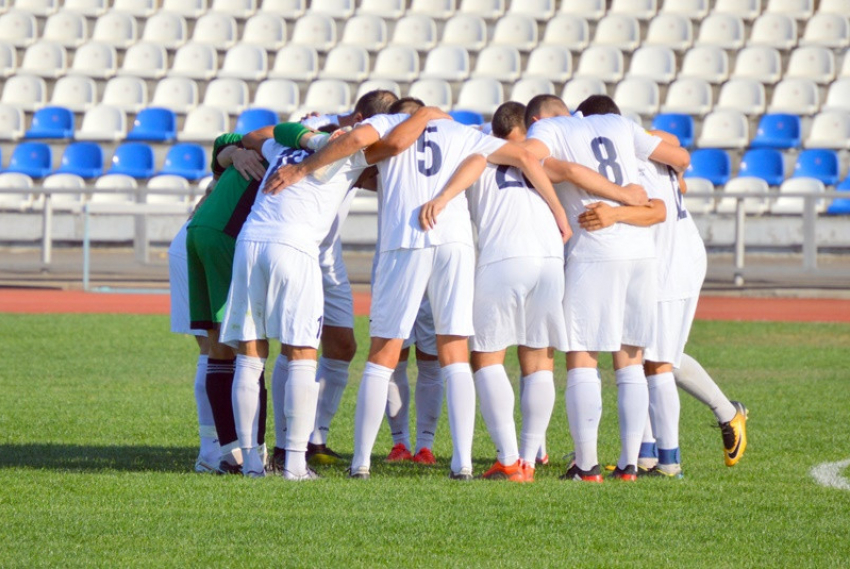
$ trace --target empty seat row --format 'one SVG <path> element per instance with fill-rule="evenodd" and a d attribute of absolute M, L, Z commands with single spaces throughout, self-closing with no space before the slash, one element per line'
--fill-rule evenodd
<path fill-rule="evenodd" d="M 785 162 L 782 151 L 772 148 L 755 148 L 744 153 L 736 175 L 740 177 L 753 177 L 761 179 L 769 186 L 779 186 L 787 179 Z M 836 186 L 841 178 L 839 157 L 836 151 L 825 149 L 809 149 L 801 152 L 796 158 L 792 178 L 810 178 L 817 179 L 826 186 Z M 699 149 L 692 152 L 691 165 L 685 174 L 686 178 L 693 177 L 708 179 L 715 186 L 724 186 L 733 176 L 731 156 L 723 149 Z"/>

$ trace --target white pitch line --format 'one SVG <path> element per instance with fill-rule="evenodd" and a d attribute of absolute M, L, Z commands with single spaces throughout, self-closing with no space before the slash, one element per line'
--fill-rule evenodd
<path fill-rule="evenodd" d="M 815 466 L 810 472 L 814 479 L 820 484 L 827 487 L 832 487 L 844 490 L 850 490 L 850 481 L 841 476 L 841 472 L 850 465 L 850 460 L 838 461 L 840 462 L 825 463 Z"/>

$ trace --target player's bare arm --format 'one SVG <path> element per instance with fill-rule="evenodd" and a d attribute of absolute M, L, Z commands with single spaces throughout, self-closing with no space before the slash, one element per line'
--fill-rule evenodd
<path fill-rule="evenodd" d="M 599 202 L 588 204 L 584 213 L 580 214 L 578 220 L 581 227 L 586 230 L 593 231 L 605 228 L 617 223 L 624 223 L 637 226 L 646 227 L 663 222 L 666 218 L 666 206 L 662 200 L 652 199 L 647 206 L 623 206 L 615 207 L 603 202 Z"/>
<path fill-rule="evenodd" d="M 662 138 L 662 141 L 649 157 L 650 160 L 671 166 L 677 173 L 682 173 L 687 169 L 690 164 L 690 155 L 688 151 L 680 146 L 673 145 Z"/>
<path fill-rule="evenodd" d="M 397 155 L 413 145 L 425 129 L 431 120 L 445 119 L 453 120 L 451 117 L 436 107 L 422 107 L 391 131 L 383 138 L 365 149 L 366 163 L 375 164 L 383 160 Z"/>
<path fill-rule="evenodd" d="M 676 147 L 681 147 L 680 140 L 674 134 L 659 130 L 651 130 L 649 134 L 660 137 L 664 141 Z M 687 192 L 687 185 L 684 178 L 684 170 L 676 172 L 677 178 L 681 193 L 684 194 Z"/>
<path fill-rule="evenodd" d="M 474 154 L 465 159 L 457 168 L 449 181 L 440 193 L 433 199 L 423 205 L 420 210 L 419 219 L 421 228 L 425 231 L 433 229 L 437 222 L 437 217 L 452 199 L 467 189 L 480 177 L 486 167 L 487 161 L 482 155 Z"/>

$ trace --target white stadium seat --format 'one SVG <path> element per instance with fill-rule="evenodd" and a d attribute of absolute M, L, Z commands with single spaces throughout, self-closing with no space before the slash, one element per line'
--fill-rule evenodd
<path fill-rule="evenodd" d="M 547 24 L 541 44 L 546 45 L 562 46 L 574 51 L 580 52 L 588 46 L 590 42 L 590 30 L 588 22 L 583 18 L 579 16 L 568 14 L 559 14 L 550 20 Z"/>
<path fill-rule="evenodd" d="M 237 39 L 237 24 L 235 18 L 224 13 L 210 12 L 200 16 L 195 23 L 192 35 L 192 42 L 197 43 L 211 45 L 220 50 L 225 50 L 233 46 Z"/>
<path fill-rule="evenodd" d="M 201 105 L 188 113 L 185 120 L 183 128 L 178 133 L 176 138 L 180 141 L 188 141 L 211 142 L 219 135 L 223 133 L 229 132 L 229 120 L 226 112 L 218 108 Z"/>
<path fill-rule="evenodd" d="M 594 22 L 599 20 L 605 15 L 607 8 L 607 0 L 573 0 L 571 1 L 564 1 L 560 2 L 560 6 L 559 13 L 577 15 Z"/>
<path fill-rule="evenodd" d="M 570 110 L 574 110 L 578 105 L 591 95 L 606 94 L 605 84 L 601 79 L 589 77 L 576 77 L 565 84 L 561 97 L 567 105 Z"/>
<path fill-rule="evenodd" d="M 822 110 L 840 110 L 850 112 L 850 78 L 843 78 L 837 80 L 830 85 Z"/>
<path fill-rule="evenodd" d="M 753 79 L 765 84 L 773 84 L 779 81 L 782 75 L 782 62 L 780 52 L 775 48 L 764 46 L 748 46 L 740 51 L 737 56 L 733 78 L 742 78 Z"/>
<path fill-rule="evenodd" d="M 109 6 L 108 0 L 65 0 L 63 7 L 66 10 L 73 11 L 84 15 L 88 17 L 97 17 L 105 13 Z"/>
<path fill-rule="evenodd" d="M 208 80 L 214 77 L 218 70 L 218 58 L 216 49 L 210 45 L 192 41 L 180 47 L 175 53 L 172 66 L 168 73 L 169 76 L 187 77 L 193 79 Z"/>
<path fill-rule="evenodd" d="M 347 83 L 337 80 L 327 79 L 314 81 L 308 88 L 304 101 L 303 106 L 317 112 L 328 114 L 337 114 L 350 112 L 352 107 L 351 93 L 351 89 Z"/>
<path fill-rule="evenodd" d="M 86 112 L 83 118 L 81 127 L 75 134 L 76 140 L 89 140 L 114 142 L 124 138 L 127 130 L 127 121 L 124 112 L 117 108 L 102 104 L 94 107 Z"/>
<path fill-rule="evenodd" d="M 717 205 L 717 213 L 731 214 L 736 212 L 737 200 L 733 197 L 737 194 L 755 192 L 762 192 L 767 193 L 769 190 L 769 184 L 763 179 L 754 177 L 737 177 L 730 180 L 724 187 L 721 198 Z M 766 212 L 768 208 L 768 198 L 751 197 L 743 198 L 744 209 L 746 213 L 753 214 L 761 214 Z"/>
<path fill-rule="evenodd" d="M 86 185 L 85 180 L 76 174 L 64 173 L 57 173 L 49 175 L 42 180 L 41 184 L 44 189 L 69 190 L 80 190 L 75 193 L 58 192 L 52 195 L 51 200 L 51 204 L 54 210 L 67 211 L 77 213 L 81 211 L 83 203 L 87 200 L 84 192 Z"/>
<path fill-rule="evenodd" d="M 47 101 L 47 87 L 46 82 L 43 78 L 24 74 L 17 74 L 5 80 L 2 97 L 0 97 L 0 103 L 9 104 L 16 106 L 25 111 L 32 111 L 45 105 Z"/>
<path fill-rule="evenodd" d="M 14 7 L 18 10 L 22 10 L 30 13 L 36 16 L 45 17 L 55 13 L 59 9 L 60 4 L 59 0 L 15 0 Z"/>
<path fill-rule="evenodd" d="M 95 23 L 92 35 L 92 40 L 110 45 L 118 49 L 125 49 L 137 42 L 138 36 L 138 27 L 136 19 L 132 14 L 113 10 L 99 17 Z"/>
<path fill-rule="evenodd" d="M 557 94 L 554 86 L 552 82 L 544 77 L 528 77 L 515 82 L 510 95 L 509 100 L 526 104 L 535 96 L 543 94 L 553 95 Z"/>
<path fill-rule="evenodd" d="M 154 14 L 158 9 L 156 0 L 114 0 L 113 9 L 114 11 L 125 12 L 136 17 L 146 18 Z"/>
<path fill-rule="evenodd" d="M 68 73 L 83 75 L 97 79 L 107 79 L 113 76 L 117 73 L 117 66 L 118 56 L 115 48 L 108 44 L 92 41 L 81 45 L 75 52 L 72 65 Z"/>
<path fill-rule="evenodd" d="M 452 17 L 446 21 L 443 31 L 441 45 L 446 46 L 458 46 L 470 51 L 477 51 L 484 47 L 487 43 L 487 26 L 485 21 L 481 18 L 477 16 L 465 14 L 460 14 Z"/>
<path fill-rule="evenodd" d="M 807 79 L 784 79 L 775 86 L 771 102 L 768 111 L 772 113 L 788 113 L 802 115 L 812 115 L 818 112 L 820 105 L 819 91 L 816 83 Z"/>
<path fill-rule="evenodd" d="M 71 75 L 58 79 L 54 86 L 50 104 L 54 106 L 59 106 L 67 108 L 76 113 L 82 113 L 94 106 L 97 102 L 97 87 L 93 79 L 79 75 Z"/>
<path fill-rule="evenodd" d="M 761 4 L 763 0 L 716 0 L 713 13 L 731 14 L 747 21 L 755 20 L 762 12 Z"/>
<path fill-rule="evenodd" d="M 297 20 L 294 27 L 291 38 L 291 43 L 299 45 L 303 45 L 311 47 L 321 52 L 325 52 L 331 49 L 336 43 L 336 25 L 333 18 L 320 14 L 308 13 Z"/>
<path fill-rule="evenodd" d="M 601 19 L 597 24 L 593 45 L 596 46 L 610 46 L 629 51 L 637 48 L 641 41 L 640 25 L 637 19 L 631 16 L 613 14 L 609 14 Z"/>
<path fill-rule="evenodd" d="M 307 5 L 307 0 L 262 0 L 259 11 L 281 16 L 288 20 L 296 20 L 305 14 Z"/>
<path fill-rule="evenodd" d="M 46 20 L 41 37 L 42 40 L 53 42 L 68 48 L 73 48 L 77 47 L 86 41 L 88 36 L 88 28 L 86 19 L 84 15 L 66 9 L 52 15 Z"/>
<path fill-rule="evenodd" d="M 185 18 L 193 19 L 197 18 L 206 12 L 207 8 L 207 0 L 162 0 L 162 11 L 179 15 Z"/>
<path fill-rule="evenodd" d="M 357 46 L 341 45 L 329 51 L 325 60 L 325 64 L 318 77 L 324 79 L 336 79 L 353 82 L 362 82 L 369 76 L 369 55 L 366 49 Z"/>
<path fill-rule="evenodd" d="M 368 80 L 360 84 L 354 99 L 359 100 L 362 96 L 371 91 L 376 90 L 386 90 L 394 93 L 399 98 L 401 94 L 401 90 L 399 86 L 395 81 L 389 80 Z"/>
<path fill-rule="evenodd" d="M 593 45 L 583 52 L 580 59 L 576 75 L 587 77 L 593 77 L 601 79 L 606 82 L 613 83 L 619 81 L 624 76 L 624 60 L 622 52 L 615 47 L 603 45 Z"/>
<path fill-rule="evenodd" d="M 167 108 L 177 113 L 186 113 L 194 108 L 198 105 L 199 95 L 197 83 L 192 79 L 181 77 L 167 77 L 157 83 L 153 96 L 150 102 L 150 106 Z"/>
<path fill-rule="evenodd" d="M 150 178 L 146 185 L 148 189 L 159 190 L 183 190 L 179 194 L 157 193 L 145 194 L 145 203 L 157 203 L 166 204 L 183 203 L 186 201 L 184 193 L 189 193 L 190 185 L 187 179 L 179 175 L 167 174 L 160 174 Z"/>
<path fill-rule="evenodd" d="M 406 0 L 362 0 L 357 11 L 357 15 L 368 15 L 377 16 L 391 20 L 396 20 L 400 18 L 404 15 L 406 7 Z"/>
<path fill-rule="evenodd" d="M 274 64 L 268 75 L 269 78 L 286 79 L 301 81 L 309 81 L 315 78 L 318 73 L 318 52 L 313 48 L 308 46 L 294 45 L 287 45 L 277 52 Z"/>
<path fill-rule="evenodd" d="M 750 115 L 758 115 L 764 113 L 766 106 L 766 92 L 763 84 L 757 80 L 742 78 L 734 78 L 723 85 L 718 96 L 716 108 L 720 110 L 733 110 Z"/>
<path fill-rule="evenodd" d="M 33 179 L 26 174 L 14 172 L 4 172 L 0 174 L 0 188 L 22 190 L 21 192 L 12 193 L 0 192 L 0 210 L 25 210 L 29 208 L 33 205 L 33 197 L 31 193 L 25 190 L 33 189 L 34 184 Z"/>
<path fill-rule="evenodd" d="M 276 15 L 261 12 L 247 19 L 244 26 L 242 38 L 242 43 L 248 43 L 260 46 L 270 51 L 276 51 L 280 49 L 285 45 L 287 37 L 285 21 L 281 17 Z"/>
<path fill-rule="evenodd" d="M 97 178 L 94 184 L 94 188 L 102 191 L 92 192 L 90 199 L 91 203 L 136 203 L 135 189 L 139 186 L 134 178 L 125 174 L 106 174 Z M 125 190 L 124 192 L 115 190 Z"/>
<path fill-rule="evenodd" d="M 250 102 L 249 91 L 247 84 L 243 80 L 235 78 L 216 78 L 207 85 L 203 100 L 203 104 L 221 109 L 232 115 L 237 115 L 247 108 Z"/>
<path fill-rule="evenodd" d="M 722 83 L 728 79 L 730 71 L 729 58 L 725 50 L 716 46 L 699 46 L 691 49 L 685 53 L 679 75 L 680 79 L 686 77 L 703 79 L 713 84 Z"/>
<path fill-rule="evenodd" d="M 783 50 L 787 50 L 795 46 L 798 40 L 797 25 L 795 20 L 791 17 L 780 14 L 774 14 L 768 13 L 760 16 L 754 21 L 751 29 L 749 43 L 751 45 L 764 45 Z"/>
<path fill-rule="evenodd" d="M 474 111 L 486 116 L 492 115 L 495 111 L 504 101 L 504 90 L 501 83 L 498 80 L 490 78 L 478 78 L 466 81 L 461 87 L 455 106 L 456 109 Z"/>
<path fill-rule="evenodd" d="M 664 0 L 660 13 L 665 14 L 674 14 L 684 16 L 692 20 L 700 20 L 708 14 L 710 6 L 709 0 Z"/>
<path fill-rule="evenodd" d="M 464 49 L 457 46 L 442 46 L 442 45 L 430 51 L 426 60 L 424 68 L 421 74 L 421 78 L 429 78 L 442 79 L 450 81 L 463 81 L 469 76 L 470 70 L 469 53 Z"/>
<path fill-rule="evenodd" d="M 347 19 L 354 15 L 355 4 L 354 0 L 312 0 L 310 4 L 309 12 L 324 15 L 343 20 Z"/>
<path fill-rule="evenodd" d="M 210 8 L 212 12 L 216 12 L 228 15 L 241 20 L 251 17 L 256 13 L 257 9 L 258 0 L 213 0 Z"/>
<path fill-rule="evenodd" d="M 725 148 L 744 149 L 749 143 L 749 126 L 745 115 L 739 111 L 731 110 L 717 110 L 707 115 L 703 122 L 701 133 L 697 141 L 697 146 L 707 148 Z"/>
<path fill-rule="evenodd" d="M 415 49 L 405 46 L 391 46 L 382 50 L 377 54 L 374 68 L 370 76 L 375 79 L 391 80 L 399 82 L 411 82 L 417 79 L 419 75 L 420 62 L 418 53 Z"/>
<path fill-rule="evenodd" d="M 33 44 L 26 49 L 19 70 L 22 73 L 36 75 L 47 78 L 56 78 L 64 75 L 67 69 L 67 53 L 64 47 L 56 43 L 44 41 L 40 41 Z"/>
<path fill-rule="evenodd" d="M 344 28 L 341 44 L 361 47 L 371 51 L 377 51 L 385 47 L 388 41 L 388 35 L 387 26 L 385 22 L 381 17 L 368 15 L 358 15 L 348 20 Z"/>
<path fill-rule="evenodd" d="M 623 79 L 617 84 L 614 95 L 614 99 L 624 114 L 634 113 L 644 117 L 651 117 L 657 113 L 660 105 L 660 90 L 655 81 L 641 77 Z"/>
<path fill-rule="evenodd" d="M 445 80 L 437 79 L 422 79 L 412 83 L 407 95 L 420 99 L 428 105 L 437 107 L 444 111 L 450 111 L 453 103 L 451 86 Z"/>
<path fill-rule="evenodd" d="M 671 83 L 668 89 L 665 103 L 661 110 L 665 113 L 674 113 L 704 116 L 713 109 L 713 97 L 711 85 L 703 79 L 697 78 L 682 78 Z"/>
<path fill-rule="evenodd" d="M 186 20 L 181 15 L 160 11 L 147 19 L 142 36 L 142 41 L 159 44 L 167 49 L 175 49 L 187 42 L 188 36 Z"/>
<path fill-rule="evenodd" d="M 803 143 L 806 148 L 827 148 L 839 150 L 850 149 L 850 111 L 826 110 L 814 116 L 808 136 Z"/>
<path fill-rule="evenodd" d="M 471 14 L 479 16 L 487 20 L 494 20 L 504 15 L 506 8 L 506 0 L 461 0 L 459 10 L 460 13 Z"/>
<path fill-rule="evenodd" d="M 125 54 L 122 67 L 118 72 L 119 75 L 131 75 L 149 79 L 157 79 L 162 77 L 166 74 L 167 54 L 165 49 L 161 44 L 150 42 L 140 42 L 131 46 L 127 50 Z"/>
<path fill-rule="evenodd" d="M 0 41 L 0 77 L 4 78 L 14 75 L 17 70 L 17 52 L 13 45 Z"/>
<path fill-rule="evenodd" d="M 783 214 L 800 215 L 804 213 L 805 203 L 805 199 L 801 197 L 791 197 L 785 194 L 792 193 L 823 194 L 826 190 L 825 186 L 823 182 L 814 178 L 802 177 L 786 179 L 779 188 L 779 194 L 775 201 L 770 205 L 770 213 L 775 214 Z M 826 209 L 826 203 L 825 199 L 815 200 L 815 211 L 822 214 Z"/>
<path fill-rule="evenodd" d="M 0 38 L 9 43 L 17 47 L 26 47 L 32 44 L 37 38 L 37 23 L 35 17 L 30 13 L 18 10 L 13 10 L 4 14 L 0 15 Z"/>
<path fill-rule="evenodd" d="M 850 13 L 850 0 L 821 0 L 819 4 L 818 11 L 820 13 L 846 14 Z"/>
<path fill-rule="evenodd" d="M 471 76 L 477 78 L 484 77 L 488 77 L 511 83 L 519 78 L 521 71 L 521 57 L 519 52 L 516 48 L 509 46 L 492 45 L 484 49 L 479 53 L 474 71 Z"/>
<path fill-rule="evenodd" d="M 677 74 L 675 53 L 670 47 L 660 46 L 644 46 L 640 48 L 633 53 L 629 70 L 628 77 L 641 77 L 648 78 L 657 83 L 667 84 L 674 80 Z"/>
<path fill-rule="evenodd" d="M 118 108 L 127 113 L 137 113 L 148 105 L 148 97 L 147 84 L 143 79 L 133 76 L 122 76 L 112 78 L 106 83 L 100 103 Z"/>
<path fill-rule="evenodd" d="M 249 81 L 258 81 L 264 79 L 268 74 L 268 56 L 266 50 L 257 45 L 240 43 L 227 51 L 221 68 L 216 76 L 223 78 L 234 78 Z"/>
<path fill-rule="evenodd" d="M 616 14 L 622 14 L 634 17 L 643 20 L 648 20 L 655 16 L 657 12 L 657 0 L 612 0 L 609 13 Z"/>
<path fill-rule="evenodd" d="M 692 193 L 707 193 L 715 191 L 713 183 L 708 179 L 697 177 L 690 177 L 686 179 L 687 191 L 683 197 L 684 204 L 688 211 L 692 213 L 704 214 L 713 213 L 715 209 L 714 197 L 701 197 L 693 196 Z"/>
<path fill-rule="evenodd" d="M 568 49 L 553 45 L 545 45 L 537 48 L 532 51 L 529 56 L 523 77 L 530 78 L 545 78 L 558 83 L 566 82 L 573 74 L 572 55 Z"/>
<path fill-rule="evenodd" d="M 805 46 L 794 49 L 790 55 L 785 76 L 787 78 L 806 78 L 821 84 L 829 84 L 836 78 L 836 65 L 834 52 L 826 47 L 816 46 Z"/>
<path fill-rule="evenodd" d="M 15 141 L 21 138 L 24 133 L 24 113 L 22 109 L 15 105 L 0 103 L 0 140 Z"/>
<path fill-rule="evenodd" d="M 814 0 L 768 0 L 766 12 L 783 14 L 799 20 L 804 20 L 810 18 L 814 12 Z"/>
<path fill-rule="evenodd" d="M 691 20 L 684 16 L 676 14 L 660 14 L 651 20 L 648 25 L 647 36 L 643 45 L 657 45 L 666 46 L 677 51 L 683 51 L 691 47 L 694 41 L 694 37 L 693 26 Z"/>
<path fill-rule="evenodd" d="M 267 79 L 258 85 L 251 108 L 268 108 L 282 115 L 287 115 L 299 107 L 300 103 L 300 93 L 297 84 L 291 80 L 283 79 Z"/>
<path fill-rule="evenodd" d="M 519 14 L 508 14 L 497 20 L 495 24 L 492 41 L 492 45 L 509 45 L 515 47 L 521 51 L 529 51 L 536 47 L 538 40 L 538 28 L 537 24 L 531 17 Z"/>
<path fill-rule="evenodd" d="M 456 0 L 412 0 L 409 10 L 409 14 L 415 14 L 426 15 L 432 18 L 444 20 L 453 16 L 456 11 Z"/>
<path fill-rule="evenodd" d="M 437 29 L 435 21 L 430 17 L 422 15 L 409 15 L 397 20 L 391 43 L 395 45 L 402 45 L 414 48 L 420 51 L 427 51 L 433 48 L 437 42 Z"/>
<path fill-rule="evenodd" d="M 553 17 L 556 3 L 555 0 L 512 0 L 506 13 L 527 16 L 539 21 L 546 21 Z"/>
<path fill-rule="evenodd" d="M 696 45 L 710 45 L 729 50 L 736 50 L 743 47 L 745 40 L 744 27 L 744 23 L 741 17 L 735 14 L 725 13 L 713 13 L 701 21 L 699 33 L 697 38 Z"/>
<path fill-rule="evenodd" d="M 836 49 L 847 48 L 850 43 L 850 23 L 846 14 L 840 14 L 818 13 L 805 23 L 805 30 L 798 45 L 816 45 Z"/>

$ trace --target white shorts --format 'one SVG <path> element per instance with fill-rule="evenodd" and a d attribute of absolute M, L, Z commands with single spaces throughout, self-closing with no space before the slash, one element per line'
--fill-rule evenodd
<path fill-rule="evenodd" d="M 477 268 L 473 310 L 475 334 L 470 343 L 472 351 L 481 352 L 495 352 L 514 345 L 520 345 L 532 348 L 554 348 L 567 351 L 567 337 L 563 311 L 556 308 L 563 301 L 564 287 L 564 272 L 563 259 L 553 258 L 515 257 L 481 266 Z"/>
<path fill-rule="evenodd" d="M 342 256 L 342 242 L 338 239 L 334 241 L 333 246 L 321 252 L 320 259 L 324 297 L 324 325 L 347 328 L 354 328 L 354 315 L 352 291 L 346 268 Z"/>
<path fill-rule="evenodd" d="M 657 322 L 654 341 L 647 346 L 644 353 L 644 360 L 661 363 L 671 363 L 678 369 L 695 315 L 698 302 L 698 296 L 678 300 L 662 301 L 657 303 Z"/>
<path fill-rule="evenodd" d="M 236 347 L 238 342 L 271 338 L 278 339 L 283 345 L 318 348 L 323 320 L 322 314 L 323 300 L 321 273 L 317 260 L 294 248 L 276 243 L 245 241 L 237 241 L 234 258 L 233 275 L 221 329 L 221 342 Z"/>
<path fill-rule="evenodd" d="M 450 243 L 438 246 L 419 249 L 403 249 L 381 252 L 378 257 L 372 291 L 370 336 L 374 337 L 407 339 L 410 335 L 423 298 L 427 293 L 432 309 L 435 333 L 442 335 L 471 336 L 474 332 L 472 314 L 472 305 L 474 288 L 475 253 L 472 246 L 461 243 Z"/>
<path fill-rule="evenodd" d="M 437 357 L 436 335 L 433 316 L 427 295 L 421 302 L 412 331 L 410 335 L 403 344 L 403 349 L 409 348 L 415 343 L 418 350 L 425 353 Z"/>
<path fill-rule="evenodd" d="M 657 297 L 656 259 L 642 259 L 640 260 L 585 262 L 572 260 L 567 262 L 565 272 L 565 294 L 563 303 L 570 351 L 613 352 L 619 351 L 622 345 L 645 347 L 651 344 L 656 323 Z"/>
<path fill-rule="evenodd" d="M 206 330 L 191 329 L 190 324 L 188 272 L 186 245 L 186 231 L 187 223 L 182 226 L 169 247 L 168 254 L 168 261 L 170 292 L 170 319 L 171 329 L 173 333 L 201 336 L 207 336 Z"/>

